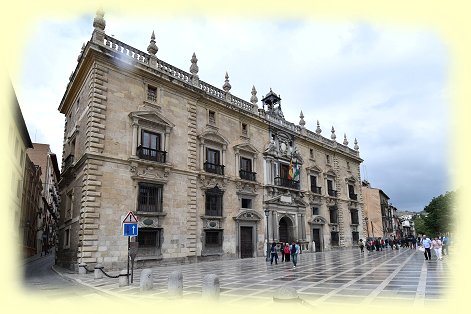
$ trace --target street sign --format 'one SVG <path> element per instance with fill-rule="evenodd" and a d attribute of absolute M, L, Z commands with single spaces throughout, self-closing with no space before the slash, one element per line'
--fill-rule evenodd
<path fill-rule="evenodd" d="M 137 224 L 138 221 L 135 215 L 130 211 L 130 213 L 129 211 L 125 218 L 122 222 L 123 223 L 133 223 Z"/>
<path fill-rule="evenodd" d="M 127 237 L 134 236 L 138 236 L 138 227 L 137 223 L 124 223 L 123 226 L 123 236 L 129 236 Z"/>

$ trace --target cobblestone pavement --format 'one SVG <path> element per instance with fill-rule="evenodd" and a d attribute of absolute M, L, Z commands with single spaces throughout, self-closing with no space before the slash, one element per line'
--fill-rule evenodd
<path fill-rule="evenodd" d="M 444 301 L 450 291 L 449 274 L 452 260 L 447 257 L 438 262 L 434 256 L 433 261 L 426 261 L 422 252 L 405 248 L 400 250 L 388 250 L 360 253 L 358 249 L 300 254 L 297 267 L 293 269 L 291 262 L 279 262 L 278 265 L 267 263 L 264 257 L 247 259 L 229 260 L 153 268 L 154 288 L 151 292 L 141 292 L 139 284 L 141 270 L 134 270 L 134 283 L 126 287 L 118 287 L 118 279 L 109 278 L 95 279 L 93 273 L 83 275 L 67 273 L 55 267 L 58 272 L 82 284 L 112 295 L 127 299 L 147 298 L 168 300 L 167 295 L 168 275 L 175 270 L 181 270 L 183 274 L 183 298 L 201 297 L 203 276 L 211 273 L 219 276 L 220 284 L 220 301 L 234 302 L 239 301 L 254 301 L 259 305 L 273 302 L 273 297 L 281 286 L 288 285 L 295 288 L 301 298 L 311 305 L 327 304 L 333 302 L 338 304 L 379 305 L 385 301 L 408 306 L 413 305 L 434 304 Z M 110 272 L 113 276 L 119 272 Z"/>

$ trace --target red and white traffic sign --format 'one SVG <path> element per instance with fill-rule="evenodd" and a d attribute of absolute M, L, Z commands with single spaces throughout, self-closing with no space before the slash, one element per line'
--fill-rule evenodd
<path fill-rule="evenodd" d="M 135 215 L 130 211 L 122 222 L 123 223 L 138 223 L 138 221 Z"/>

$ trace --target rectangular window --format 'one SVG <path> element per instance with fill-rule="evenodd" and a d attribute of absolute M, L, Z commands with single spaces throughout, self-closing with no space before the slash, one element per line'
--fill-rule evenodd
<path fill-rule="evenodd" d="M 354 244 L 358 243 L 359 239 L 359 232 L 355 231 L 353 231 L 352 234 L 352 240 L 353 244 Z"/>
<path fill-rule="evenodd" d="M 160 235 L 161 231 L 161 229 L 156 229 L 140 228 L 138 234 L 137 240 L 139 244 L 139 248 L 160 248 L 161 246 L 160 239 L 161 239 Z"/>
<path fill-rule="evenodd" d="M 326 154 L 326 163 L 329 164 L 331 163 L 330 155 Z"/>
<path fill-rule="evenodd" d="M 353 200 L 357 200 L 357 194 L 354 193 L 354 186 L 352 184 L 348 184 L 348 186 L 349 198 Z"/>
<path fill-rule="evenodd" d="M 334 231 L 332 232 L 331 233 L 331 246 L 339 246 L 339 233 Z"/>
<path fill-rule="evenodd" d="M 70 246 L 70 227 L 69 227 L 65 229 L 64 230 L 64 237 L 63 248 L 69 248 Z"/>
<path fill-rule="evenodd" d="M 222 230 L 207 230 L 209 231 L 205 231 L 205 246 L 208 247 L 214 247 L 221 246 L 222 244 Z"/>
<path fill-rule="evenodd" d="M 210 110 L 208 114 L 208 119 L 210 124 L 214 124 L 216 123 L 215 112 Z"/>
<path fill-rule="evenodd" d="M 207 148 L 206 151 L 207 162 L 214 165 L 220 165 L 220 153 L 218 150 L 210 149 L 212 148 Z"/>
<path fill-rule="evenodd" d="M 312 148 L 310 150 L 310 158 L 314 158 L 314 152 Z"/>
<path fill-rule="evenodd" d="M 319 208 L 317 207 L 312 207 L 312 215 L 314 216 L 319 215 Z"/>
<path fill-rule="evenodd" d="M 148 86 L 147 93 L 147 100 L 152 102 L 156 102 L 157 94 L 157 88 L 152 86 Z"/>
<path fill-rule="evenodd" d="M 280 177 L 286 179 L 288 179 L 289 169 L 289 165 L 284 164 L 280 164 Z"/>
<path fill-rule="evenodd" d="M 165 163 L 166 161 L 166 152 L 162 151 L 162 145 L 161 134 L 157 133 L 150 132 L 146 130 L 141 130 L 141 145 L 138 147 L 137 152 L 139 158 Z"/>
<path fill-rule="evenodd" d="M 139 186 L 138 207 L 137 211 L 150 212 L 162 212 L 162 203 L 163 199 L 162 198 L 163 192 L 162 194 L 163 186 L 161 185 L 157 185 L 145 183 L 140 183 Z"/>
<path fill-rule="evenodd" d="M 210 216 L 218 216 L 218 217 L 222 216 L 222 194 L 218 194 L 206 193 L 205 211 L 205 215 Z"/>
<path fill-rule="evenodd" d="M 351 212 L 351 223 L 354 224 L 359 224 L 358 211 L 359 210 L 356 210 L 352 209 Z"/>
<path fill-rule="evenodd" d="M 248 135 L 248 131 L 247 124 L 243 123 L 242 124 L 242 135 L 248 136 L 246 135 Z"/>
<path fill-rule="evenodd" d="M 240 169 L 248 172 L 252 172 L 252 160 L 247 158 L 241 157 L 240 160 Z"/>
<path fill-rule="evenodd" d="M 338 213 L 337 208 L 333 206 L 334 207 L 330 207 L 329 209 L 330 223 L 337 224 L 338 222 Z"/>
<path fill-rule="evenodd" d="M 318 194 L 322 193 L 321 192 L 321 187 L 318 187 L 317 184 L 317 177 L 312 175 L 310 176 L 311 192 Z"/>
<path fill-rule="evenodd" d="M 246 208 L 251 209 L 252 207 L 252 199 L 242 198 L 242 208 Z"/>

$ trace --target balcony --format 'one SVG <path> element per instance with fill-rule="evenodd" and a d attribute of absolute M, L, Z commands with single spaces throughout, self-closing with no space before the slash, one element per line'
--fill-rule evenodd
<path fill-rule="evenodd" d="M 256 181 L 256 174 L 257 173 L 244 170 L 240 170 L 239 173 L 241 179 L 252 181 Z"/>
<path fill-rule="evenodd" d="M 299 185 L 299 181 L 296 181 L 285 178 L 280 177 L 276 177 L 274 180 L 274 183 L 275 185 L 299 190 L 300 186 Z"/>
<path fill-rule="evenodd" d="M 333 197 L 337 197 L 337 191 L 335 190 L 328 190 L 328 195 Z"/>
<path fill-rule="evenodd" d="M 311 186 L 311 192 L 315 193 L 316 194 L 321 194 L 321 187 L 313 186 Z"/>
<path fill-rule="evenodd" d="M 357 194 L 351 193 L 350 195 L 349 193 L 349 197 L 351 200 L 355 200 L 356 202 L 357 198 Z"/>
<path fill-rule="evenodd" d="M 207 172 L 216 174 L 220 175 L 224 175 L 224 166 L 222 165 L 205 162 L 204 165 L 204 170 Z"/>
<path fill-rule="evenodd" d="M 74 160 L 74 155 L 69 155 L 64 161 L 64 170 L 68 168 L 73 164 Z"/>
<path fill-rule="evenodd" d="M 137 154 L 140 159 L 143 159 L 157 162 L 161 163 L 165 163 L 166 161 L 166 154 L 167 152 L 139 146 L 137 149 Z"/>

